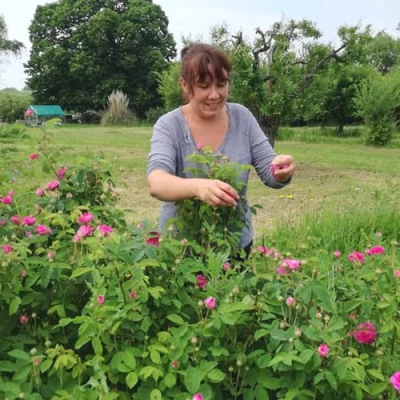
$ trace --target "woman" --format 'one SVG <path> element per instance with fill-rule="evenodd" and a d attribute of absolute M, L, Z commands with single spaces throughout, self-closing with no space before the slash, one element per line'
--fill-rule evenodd
<path fill-rule="evenodd" d="M 263 183 L 272 188 L 281 188 L 288 184 L 295 169 L 294 157 L 287 155 L 276 155 L 253 115 L 248 109 L 238 104 L 228 103 L 230 63 L 226 55 L 218 48 L 207 44 L 193 43 L 182 50 L 182 65 L 180 83 L 188 103 L 162 116 L 155 124 L 151 142 L 151 148 L 148 161 L 147 176 L 150 195 L 163 201 L 160 219 L 160 231 L 164 229 L 166 222 L 176 214 L 176 207 L 174 203 L 181 200 L 198 198 L 211 206 L 226 207 L 237 207 L 240 196 L 231 185 L 218 180 L 192 178 L 184 172 L 186 157 L 195 152 L 199 145 L 212 148 L 216 154 L 221 153 L 232 161 L 253 165 Z M 240 247 L 248 251 L 252 243 L 253 235 L 250 210 L 245 216 L 248 223 L 241 236 Z M 246 172 L 243 179 L 247 182 L 250 172 Z"/>

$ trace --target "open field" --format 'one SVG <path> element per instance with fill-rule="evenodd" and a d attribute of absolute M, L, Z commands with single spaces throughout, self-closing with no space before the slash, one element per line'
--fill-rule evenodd
<path fill-rule="evenodd" d="M 249 187 L 249 196 L 252 204 L 259 204 L 263 207 L 255 218 L 256 232 L 270 231 L 277 223 L 292 225 L 306 212 L 313 210 L 318 211 L 327 207 L 337 210 L 355 200 L 361 204 L 367 203 L 373 193 L 382 189 L 400 190 L 400 149 L 379 149 L 367 147 L 360 144 L 353 138 L 343 139 L 333 138 L 332 143 L 306 143 L 298 141 L 277 141 L 276 152 L 291 154 L 296 158 L 298 166 L 296 175 L 291 185 L 278 191 L 264 187 L 253 171 Z M 110 162 L 110 168 L 117 184 L 117 191 L 120 196 L 119 205 L 127 211 L 128 218 L 134 221 L 148 218 L 156 222 L 159 206 L 159 202 L 148 195 L 145 175 L 147 154 L 150 146 L 151 128 L 147 127 L 120 128 L 70 125 L 45 130 L 52 135 L 52 147 L 59 152 L 59 163 L 67 166 L 79 158 L 90 158 L 94 155 L 103 157 Z M 39 129 L 28 130 L 28 137 L 21 140 L 3 139 L 1 146 L 3 163 L 17 163 L 21 151 L 35 152 L 43 132 Z M 299 137 L 303 128 L 297 128 L 295 136 Z M 36 182 L 26 182 L 32 186 Z M 326 136 L 320 140 L 326 142 Z M 42 178 L 38 176 L 38 184 Z"/>

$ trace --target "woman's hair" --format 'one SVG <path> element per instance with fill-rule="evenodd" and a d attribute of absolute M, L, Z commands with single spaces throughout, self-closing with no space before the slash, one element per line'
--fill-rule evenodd
<path fill-rule="evenodd" d="M 205 81 L 209 78 L 214 79 L 214 77 L 219 81 L 223 81 L 227 79 L 232 68 L 232 66 L 226 54 L 219 48 L 208 44 L 198 43 L 190 43 L 182 49 L 181 54 L 182 65 L 181 70 L 181 76 L 187 83 L 191 91 L 196 81 L 201 83 Z M 210 72 L 210 66 L 214 67 Z"/>

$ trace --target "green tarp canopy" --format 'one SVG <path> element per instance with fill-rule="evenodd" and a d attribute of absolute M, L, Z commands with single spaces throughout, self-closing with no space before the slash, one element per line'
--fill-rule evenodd
<path fill-rule="evenodd" d="M 64 117 L 64 113 L 60 106 L 56 105 L 30 105 L 30 107 L 35 113 L 38 118 L 47 117 Z"/>

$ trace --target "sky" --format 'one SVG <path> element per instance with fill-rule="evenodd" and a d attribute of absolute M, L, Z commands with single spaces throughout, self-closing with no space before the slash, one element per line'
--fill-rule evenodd
<path fill-rule="evenodd" d="M 201 37 L 204 41 L 209 40 L 210 27 L 226 22 L 229 29 L 233 34 L 241 29 L 247 38 L 253 39 L 256 27 L 267 30 L 273 22 L 285 19 L 307 19 L 316 23 L 318 28 L 324 33 L 323 41 L 335 43 L 337 28 L 342 25 L 371 24 L 374 31 L 384 30 L 394 36 L 398 37 L 400 33 L 396 29 L 400 22 L 400 0 L 394 0 L 247 0 L 153 0 L 153 2 L 161 6 L 169 19 L 169 30 L 173 35 L 177 43 L 178 52 L 181 47 L 181 36 L 196 38 Z M 7 87 L 22 89 L 25 85 L 26 78 L 23 65 L 28 60 L 30 46 L 28 28 L 34 15 L 37 6 L 46 4 L 50 0 L 0 0 L 0 14 L 4 16 L 8 31 L 8 39 L 22 41 L 26 47 L 20 56 L 1 57 L 0 62 L 0 89 Z"/>

